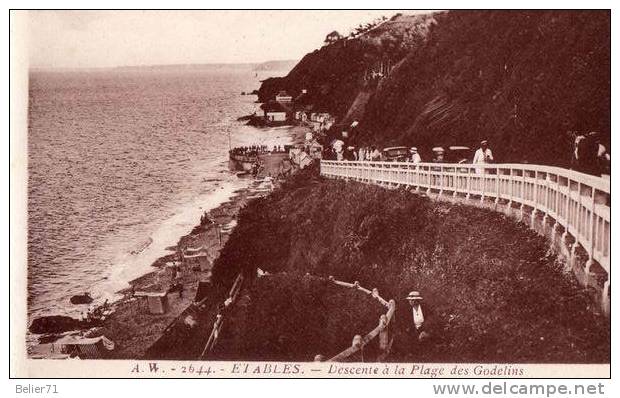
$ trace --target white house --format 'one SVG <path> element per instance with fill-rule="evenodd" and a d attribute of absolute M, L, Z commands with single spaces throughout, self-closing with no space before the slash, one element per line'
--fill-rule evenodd
<path fill-rule="evenodd" d="M 273 111 L 269 111 L 266 113 L 266 117 L 268 121 L 275 122 L 285 121 L 287 120 L 287 116 L 286 112 Z"/>
<path fill-rule="evenodd" d="M 293 99 L 294 98 L 285 91 L 280 91 L 276 96 L 275 98 L 276 102 L 283 103 L 291 103 Z"/>

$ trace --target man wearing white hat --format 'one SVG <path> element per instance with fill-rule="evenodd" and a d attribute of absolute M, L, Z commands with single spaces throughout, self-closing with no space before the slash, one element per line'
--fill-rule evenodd
<path fill-rule="evenodd" d="M 485 164 L 492 163 L 494 159 L 492 152 L 488 146 L 488 141 L 483 139 L 480 143 L 480 148 L 476 152 L 474 156 L 473 163 L 476 164 Z"/>
<path fill-rule="evenodd" d="M 417 149 L 417 147 L 411 147 L 410 149 L 411 157 L 410 162 L 415 163 L 419 163 L 422 161 Z"/>
<path fill-rule="evenodd" d="M 422 304 L 423 299 L 419 292 L 415 291 L 411 291 L 406 298 L 412 308 L 413 331 L 419 341 L 426 340 L 430 335 L 424 330 L 425 322 L 424 314 Z"/>
<path fill-rule="evenodd" d="M 486 164 L 493 163 L 494 160 L 492 152 L 488 147 L 488 141 L 483 139 L 480 143 L 480 147 L 475 153 L 472 164 L 482 165 Z M 482 174 L 484 170 L 483 168 L 477 168 L 476 171 L 478 174 Z"/>

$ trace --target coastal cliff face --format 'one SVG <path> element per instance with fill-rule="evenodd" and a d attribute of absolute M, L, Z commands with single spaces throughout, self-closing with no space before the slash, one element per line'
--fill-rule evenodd
<path fill-rule="evenodd" d="M 265 102 L 274 98 L 275 94 L 284 89 L 295 97 L 305 88 L 308 92 L 306 101 L 314 105 L 316 111 L 328 111 L 336 115 L 344 116 L 360 92 L 364 92 L 372 89 L 373 83 L 363 79 L 381 66 L 394 65 L 406 55 L 408 51 L 422 43 L 435 18 L 431 15 L 405 16 L 399 15 L 373 29 L 354 38 L 346 40 L 343 39 L 307 54 L 291 71 L 286 77 L 265 79 L 258 92 L 258 102 Z"/>
<path fill-rule="evenodd" d="M 260 90 L 260 100 L 267 100 L 275 91 L 308 89 L 315 104 L 333 113 L 345 124 L 356 118 L 360 123 L 351 140 L 357 145 L 414 145 L 420 147 L 424 158 L 430 158 L 429 149 L 436 145 L 476 145 L 482 137 L 489 140 L 496 158 L 503 162 L 524 162 L 565 166 L 570 162 L 572 139 L 568 131 L 599 131 L 606 146 L 610 148 L 610 13 L 605 11 L 453 11 L 434 15 L 423 19 L 396 19 L 368 33 L 367 40 L 359 39 L 338 42 L 309 54 L 284 78 L 266 80 Z M 362 77 L 375 61 L 388 58 L 392 67 L 389 75 L 369 84 Z M 340 130 L 333 129 L 332 136 L 340 135 Z M 381 38 L 370 39 L 373 34 Z"/>
<path fill-rule="evenodd" d="M 267 198 L 253 201 L 240 213 L 238 225 L 214 265 L 213 283 L 227 285 L 240 270 L 255 276 L 257 267 L 269 272 L 301 275 L 332 276 L 339 280 L 358 281 L 364 286 L 378 288 L 382 296 L 397 300 L 397 328 L 393 360 L 469 362 L 605 362 L 609 360 L 609 320 L 593 313 L 594 303 L 572 277 L 562 272 L 562 267 L 548 251 L 548 243 L 534 232 L 499 213 L 460 205 L 441 204 L 403 190 L 391 190 L 350 182 L 323 180 L 312 170 L 304 170 Z M 420 290 L 433 314 L 427 321 L 434 341 L 421 351 L 411 352 L 406 326 L 411 322 L 404 297 L 412 290 Z M 260 294 L 285 298 L 286 294 L 275 284 Z M 279 313 L 272 313 L 272 318 L 253 320 L 255 329 L 263 328 L 259 322 L 272 323 Z M 304 306 L 309 318 L 322 307 Z M 259 346 L 261 341 L 247 341 L 248 346 Z M 315 352 L 322 352 L 319 344 Z M 326 335 L 336 331 L 325 330 Z"/>

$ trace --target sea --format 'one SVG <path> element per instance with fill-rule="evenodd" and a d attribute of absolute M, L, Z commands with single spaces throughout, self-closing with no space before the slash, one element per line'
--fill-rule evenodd
<path fill-rule="evenodd" d="M 79 316 L 86 309 L 69 303 L 70 296 L 88 292 L 98 301 L 118 299 L 118 291 L 128 286 L 129 281 L 152 270 L 151 263 L 164 254 L 197 224 L 203 212 L 216 207 L 249 183 L 228 170 L 228 146 L 263 144 L 272 146 L 291 142 L 286 129 L 256 129 L 237 119 L 256 110 L 256 95 L 240 95 L 258 88 L 262 78 L 284 75 L 286 71 L 254 71 L 251 66 L 206 66 L 198 67 L 145 67 L 63 71 L 37 70 L 29 74 L 28 151 L 28 321 L 43 315 Z"/>

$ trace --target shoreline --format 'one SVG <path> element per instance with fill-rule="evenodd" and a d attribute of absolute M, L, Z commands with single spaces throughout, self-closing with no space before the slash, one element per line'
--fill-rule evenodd
<path fill-rule="evenodd" d="M 29 356 L 33 357 L 45 351 L 44 345 L 64 336 L 71 335 L 83 337 L 95 337 L 104 336 L 114 342 L 115 347 L 106 358 L 113 359 L 135 359 L 143 357 L 149 347 L 161 337 L 164 330 L 172 323 L 193 303 L 199 283 L 210 280 L 212 265 L 219 255 L 220 250 L 226 243 L 236 224 L 237 213 L 251 200 L 256 197 L 260 179 L 253 179 L 246 187 L 235 190 L 228 199 L 205 213 L 212 222 L 201 226 L 200 219 L 188 233 L 179 237 L 176 244 L 165 248 L 171 252 L 160 257 L 150 264 L 150 271 L 127 282 L 128 286 L 114 293 L 123 296 L 110 303 L 110 312 L 102 322 L 89 328 L 85 328 L 58 333 L 33 334 L 38 344 L 28 348 Z M 166 292 L 175 281 L 183 286 L 182 294 L 176 292 L 168 292 L 168 311 L 163 314 L 149 314 L 146 300 L 133 296 L 132 292 Z M 287 133 L 293 144 L 303 143 L 308 126 L 288 126 Z M 181 253 L 188 249 L 202 247 L 203 256 L 191 261 L 179 261 Z M 178 265 L 177 277 L 173 278 L 168 266 L 174 260 Z M 269 174 L 269 170 L 265 170 L 261 178 Z M 218 229 L 224 230 L 218 234 Z"/>
<path fill-rule="evenodd" d="M 228 199 L 212 209 L 207 211 L 211 217 L 212 212 L 218 213 L 226 210 L 226 207 L 235 208 L 228 214 L 225 213 L 215 216 L 216 219 L 223 219 L 228 223 L 235 219 L 238 212 L 242 206 L 237 206 L 240 201 L 247 201 L 247 196 L 250 196 L 251 184 L 250 186 L 233 191 L 232 196 Z M 161 268 L 177 254 L 179 250 L 179 246 L 183 247 L 183 241 L 192 238 L 192 233 L 201 227 L 200 223 L 195 225 L 190 233 L 180 237 L 176 244 L 165 248 L 173 253 L 158 258 L 149 266 L 157 268 Z M 309 127 L 303 126 L 278 126 L 279 130 L 285 127 L 290 131 L 287 132 L 293 140 L 292 144 L 295 145 L 303 142 L 305 138 L 305 133 L 309 131 Z M 158 272 L 154 270 L 143 275 L 128 281 L 129 287 L 120 290 L 115 293 L 120 294 L 126 294 L 132 287 L 144 285 L 145 279 L 150 279 Z M 222 246 L 226 243 L 223 239 Z M 229 234 L 225 234 L 227 240 Z M 215 261 L 216 256 L 211 262 Z"/>

